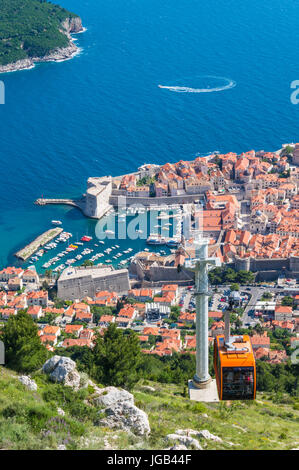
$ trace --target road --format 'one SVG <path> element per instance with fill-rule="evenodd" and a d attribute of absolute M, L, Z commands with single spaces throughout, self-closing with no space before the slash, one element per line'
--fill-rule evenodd
<path fill-rule="evenodd" d="M 259 286 L 248 286 L 240 286 L 240 292 L 242 297 L 245 294 L 250 296 L 249 300 L 245 308 L 241 319 L 242 323 L 242 327 L 245 328 L 250 324 L 253 326 L 258 322 L 251 314 L 250 316 L 250 311 L 254 308 L 257 302 L 262 296 L 266 292 L 270 292 L 276 295 L 274 296 L 284 295 L 284 291 L 276 286 L 263 287 Z M 220 302 L 220 299 L 223 297 L 224 293 L 228 288 L 228 286 L 217 286 L 217 292 L 212 292 L 212 303 L 208 310 L 213 311 L 219 311 L 218 305 L 221 304 L 221 307 L 224 308 L 228 306 L 227 302 Z M 186 294 L 183 307 L 181 307 L 182 311 L 188 311 L 189 303 L 192 296 L 193 292 L 188 291 L 185 287 L 180 290 L 180 299 L 183 292 L 187 293 Z"/>
<path fill-rule="evenodd" d="M 260 298 L 261 297 L 264 290 L 258 287 L 251 287 L 249 293 L 249 289 L 245 291 L 251 295 L 249 296 L 251 296 L 247 305 L 245 308 L 242 318 L 242 327 L 245 327 L 247 323 L 252 323 L 253 321 L 252 317 L 249 316 L 249 312 L 253 309 L 257 302 Z"/>
<path fill-rule="evenodd" d="M 242 318 L 242 325 L 244 328 L 247 323 L 253 323 L 253 318 L 249 314 L 250 310 L 252 310 L 256 303 L 262 296 L 265 292 L 269 292 L 275 294 L 276 300 L 281 296 L 285 295 L 283 291 L 276 286 L 269 287 L 251 286 L 242 286 L 241 289 L 242 293 L 244 290 L 246 293 L 251 295 L 250 299 L 244 311 Z"/>

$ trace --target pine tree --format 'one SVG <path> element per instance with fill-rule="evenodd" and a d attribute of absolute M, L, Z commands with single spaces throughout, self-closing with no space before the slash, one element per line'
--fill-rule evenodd
<path fill-rule="evenodd" d="M 93 351 L 96 368 L 95 378 L 101 383 L 108 385 L 121 386 L 130 390 L 138 380 L 137 368 L 141 359 L 140 344 L 137 335 L 133 331 L 128 332 L 117 328 L 115 324 L 110 324 L 103 337 L 98 337 L 95 347 Z"/>
<path fill-rule="evenodd" d="M 36 370 L 41 367 L 48 357 L 48 352 L 38 336 L 38 328 L 31 317 L 24 310 L 20 310 L 17 315 L 10 317 L 3 330 L 1 338 L 5 346 L 5 362 L 7 366 L 19 372 L 23 372 L 27 373 Z"/>

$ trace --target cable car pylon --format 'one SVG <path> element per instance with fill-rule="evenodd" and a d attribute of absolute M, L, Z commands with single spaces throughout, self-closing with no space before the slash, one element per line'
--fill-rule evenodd
<path fill-rule="evenodd" d="M 195 252 L 195 256 L 185 260 L 185 268 L 195 273 L 196 320 L 196 372 L 192 380 L 188 382 L 190 399 L 205 402 L 216 402 L 220 400 L 254 400 L 256 396 L 256 366 L 254 354 L 249 335 L 240 335 L 230 336 L 230 313 L 234 310 L 231 302 L 229 309 L 224 313 L 225 321 L 225 329 L 224 334 L 216 335 L 214 342 L 214 369 L 216 379 L 212 379 L 209 374 L 209 351 L 208 328 L 208 300 L 209 294 L 208 269 L 212 266 L 221 266 L 219 258 L 209 258 L 208 253 L 209 239 L 203 237 L 201 231 L 193 231 L 191 247 Z"/>
<path fill-rule="evenodd" d="M 189 380 L 189 393 L 190 399 L 198 401 L 213 402 L 219 401 L 217 390 L 216 380 L 212 380 L 209 373 L 209 351 L 208 328 L 208 301 L 209 293 L 208 270 L 209 266 L 219 266 L 220 262 L 218 258 L 209 258 L 208 253 L 209 239 L 202 237 L 198 231 L 194 238 L 193 245 L 195 249 L 195 257 L 185 260 L 185 268 L 195 273 L 195 287 L 196 309 L 196 372 L 192 380 Z"/>

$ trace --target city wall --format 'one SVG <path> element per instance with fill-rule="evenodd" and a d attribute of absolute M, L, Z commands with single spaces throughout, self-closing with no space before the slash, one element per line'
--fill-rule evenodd
<path fill-rule="evenodd" d="M 122 196 L 125 198 L 127 206 L 134 205 L 148 206 L 155 205 L 153 206 L 162 205 L 183 204 L 195 202 L 193 201 L 198 200 L 204 200 L 204 194 L 194 194 L 192 195 L 169 196 L 161 197 L 134 197 Z M 109 203 L 114 206 L 118 206 L 119 202 L 118 197 L 120 196 L 112 194 L 109 199 Z"/>
<path fill-rule="evenodd" d="M 293 256 L 289 258 L 272 258 L 268 259 L 240 258 L 236 258 L 235 262 L 235 266 L 236 270 L 245 270 L 255 272 L 257 273 L 257 280 L 274 280 L 278 278 L 282 274 L 288 277 L 299 279 L 299 257 Z"/>

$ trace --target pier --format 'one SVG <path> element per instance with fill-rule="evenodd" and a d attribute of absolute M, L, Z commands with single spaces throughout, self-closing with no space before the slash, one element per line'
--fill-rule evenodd
<path fill-rule="evenodd" d="M 49 230 L 45 232 L 39 236 L 33 241 L 25 247 L 17 252 L 15 255 L 17 257 L 24 261 L 25 261 L 29 258 L 40 248 L 48 243 L 54 238 L 58 236 L 63 230 L 62 228 L 58 227 Z"/>
<path fill-rule="evenodd" d="M 55 198 L 40 198 L 35 201 L 36 206 L 37 205 L 42 205 L 40 206 L 51 204 L 64 205 L 68 205 L 82 209 L 82 207 L 83 199 L 75 200 L 71 199 Z"/>

